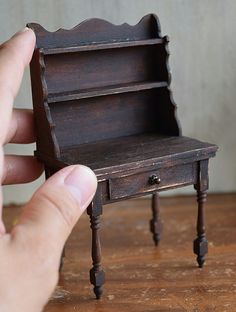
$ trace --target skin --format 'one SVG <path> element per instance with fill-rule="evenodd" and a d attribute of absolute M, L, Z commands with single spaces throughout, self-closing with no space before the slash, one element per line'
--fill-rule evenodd
<path fill-rule="evenodd" d="M 97 182 L 94 174 L 89 168 L 79 165 L 64 168 L 55 174 L 42 185 L 23 208 L 17 224 L 10 233 L 6 233 L 5 227 L 2 218 L 2 190 L 0 195 L 0 311 L 35 312 L 42 311 L 58 281 L 58 270 L 62 249 L 73 227 L 92 199 L 96 190 Z M 25 110 L 13 109 L 13 103 L 20 86 L 24 69 L 30 63 L 35 44 L 35 36 L 32 30 L 26 28 L 15 35 L 9 40 L 0 46 L 0 178 L 3 184 L 10 184 L 30 182 L 40 176 L 43 170 L 42 165 L 32 156 L 4 155 L 3 146 L 7 143 L 15 143 L 22 144 L 34 142 L 35 138 L 33 115 L 32 110 Z"/>

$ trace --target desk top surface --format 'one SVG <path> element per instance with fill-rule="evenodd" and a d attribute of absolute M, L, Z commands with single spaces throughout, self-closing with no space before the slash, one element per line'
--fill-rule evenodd
<path fill-rule="evenodd" d="M 79 147 L 72 148 L 66 151 L 62 155 L 62 161 L 68 164 L 82 164 L 90 167 L 99 176 L 128 170 L 148 167 L 159 164 L 161 167 L 174 165 L 174 164 L 200 160 L 203 159 L 213 157 L 218 149 L 216 145 L 208 143 L 182 136 L 176 137 L 163 136 L 153 133 L 113 139 L 110 139 L 93 143 L 83 144 Z"/>

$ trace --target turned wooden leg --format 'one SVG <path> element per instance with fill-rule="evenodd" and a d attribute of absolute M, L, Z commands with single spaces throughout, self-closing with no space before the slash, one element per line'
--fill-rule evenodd
<path fill-rule="evenodd" d="M 202 268 L 204 264 L 205 260 L 205 257 L 208 252 L 208 242 L 206 238 L 205 229 L 205 204 L 207 196 L 208 182 L 208 160 L 204 160 L 199 163 L 198 174 L 198 183 L 194 186 L 197 191 L 198 213 L 196 230 L 197 228 L 197 237 L 194 241 L 193 244 L 193 248 L 194 252 L 197 256 L 197 261 L 200 268 Z"/>
<path fill-rule="evenodd" d="M 103 286 L 105 282 L 105 273 L 102 267 L 101 262 L 101 247 L 99 231 L 100 225 L 100 216 L 102 213 L 102 204 L 100 198 L 101 195 L 99 191 L 99 185 L 95 196 L 93 201 L 89 206 L 87 210 L 88 215 L 89 213 L 92 233 L 92 267 L 90 271 L 90 281 L 94 286 L 94 292 L 96 296 L 96 299 L 100 299 L 102 295 L 103 291 Z"/>
<path fill-rule="evenodd" d="M 152 195 L 152 206 L 151 204 L 152 212 L 152 218 L 150 221 L 150 230 L 153 235 L 153 239 L 156 246 L 157 246 L 160 240 L 162 230 L 163 226 L 162 222 L 160 218 L 160 202 L 159 195 L 160 194 L 156 193 Z"/>
<path fill-rule="evenodd" d="M 105 274 L 102 268 L 101 263 L 101 247 L 99 234 L 100 218 L 99 216 L 95 217 L 91 216 L 90 218 L 92 233 L 92 259 L 93 263 L 92 264 L 93 266 L 90 271 L 90 281 L 94 286 L 94 292 L 96 296 L 97 299 L 100 299 L 103 292 L 103 285 L 105 282 Z"/>
<path fill-rule="evenodd" d="M 47 179 L 57 171 L 49 167 L 45 166 L 45 178 Z M 61 272 L 63 267 L 65 255 L 65 248 L 64 246 L 62 253 L 60 261 L 59 270 L 59 272 Z"/>
<path fill-rule="evenodd" d="M 197 191 L 198 210 L 197 225 L 197 237 L 194 241 L 194 253 L 197 254 L 197 261 L 199 265 L 200 268 L 203 267 L 205 260 L 205 255 L 207 254 L 208 250 L 208 242 L 206 238 L 205 229 L 204 204 L 206 201 L 207 195 L 206 191 Z"/>

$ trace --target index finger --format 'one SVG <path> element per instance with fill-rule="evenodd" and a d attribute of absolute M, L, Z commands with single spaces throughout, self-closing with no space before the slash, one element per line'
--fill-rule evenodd
<path fill-rule="evenodd" d="M 34 33 L 31 29 L 25 28 L 24 30 L 14 35 L 11 39 L 4 43 L 0 47 L 0 144 L 4 143 L 7 133 L 12 111 L 13 102 L 16 95 L 19 89 L 24 71 L 25 66 L 29 64 L 34 50 L 35 42 L 35 37 Z"/>

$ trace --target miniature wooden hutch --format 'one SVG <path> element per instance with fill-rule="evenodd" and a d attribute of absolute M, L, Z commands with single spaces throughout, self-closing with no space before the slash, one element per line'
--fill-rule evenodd
<path fill-rule="evenodd" d="M 127 24 L 114 25 L 106 21 L 98 19 L 87 20 L 70 30 L 61 29 L 55 32 L 49 32 L 37 24 L 27 24 L 36 33 L 37 41 L 31 65 L 31 73 L 33 102 L 37 131 L 37 147 L 36 156 L 44 163 L 47 178 L 62 167 L 74 164 L 83 164 L 94 170 L 98 181 L 97 192 L 87 211 L 91 221 L 92 237 L 92 254 L 93 266 L 90 272 L 90 280 L 97 298 L 101 297 L 105 276 L 101 263 L 101 251 L 99 233 L 100 217 L 102 213 L 102 206 L 109 203 L 148 194 L 153 194 L 150 227 L 156 246 L 160 238 L 161 227 L 158 192 L 193 184 L 197 192 L 198 208 L 197 237 L 194 243 L 194 251 L 197 255 L 198 264 L 202 268 L 207 251 L 207 243 L 204 224 L 204 204 L 208 187 L 208 160 L 216 154 L 217 146 L 186 137 L 180 135 L 180 129 L 175 113 L 176 107 L 173 101 L 170 89 L 170 73 L 168 67 L 168 37 L 161 37 L 159 21 L 155 15 L 149 13 L 135 27 Z"/>

